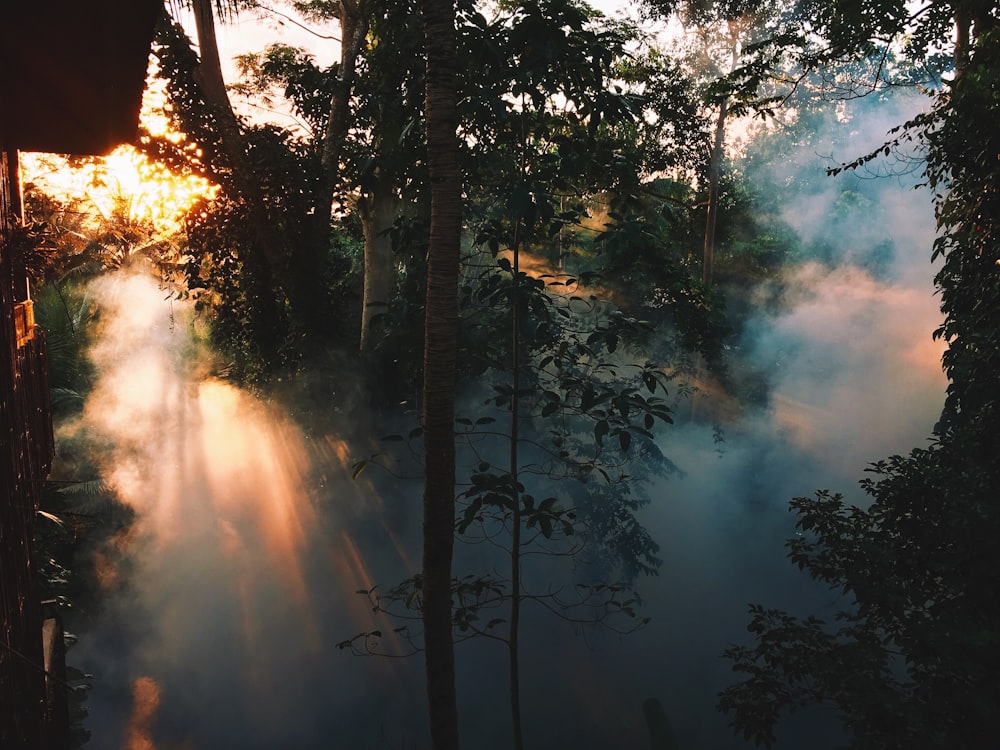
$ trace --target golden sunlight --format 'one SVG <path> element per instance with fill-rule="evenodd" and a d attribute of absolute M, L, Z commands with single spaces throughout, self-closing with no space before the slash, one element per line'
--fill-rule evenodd
<path fill-rule="evenodd" d="M 131 145 L 121 145 L 106 157 L 69 157 L 51 154 L 21 153 L 20 158 L 24 183 L 33 183 L 45 192 L 62 200 L 76 203 L 81 211 L 92 216 L 94 222 L 99 223 L 115 217 L 151 224 L 155 233 L 168 236 L 180 230 L 186 213 L 198 199 L 214 199 L 219 187 L 199 175 L 175 175 L 161 164 L 152 161 Z M 197 146 L 186 141 L 186 136 L 172 128 L 164 81 L 155 77 L 155 63 L 150 63 L 140 117 L 141 125 L 149 136 L 165 138 L 196 156 L 200 156 Z"/>
<path fill-rule="evenodd" d="M 152 738 L 152 728 L 160 702 L 160 690 L 156 681 L 149 677 L 140 677 L 133 682 L 133 711 L 128 724 L 124 750 L 155 750 L 155 744 Z"/>

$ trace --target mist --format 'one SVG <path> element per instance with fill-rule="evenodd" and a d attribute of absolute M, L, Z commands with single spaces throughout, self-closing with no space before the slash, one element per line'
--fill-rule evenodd
<path fill-rule="evenodd" d="M 102 605 L 74 622 L 80 637 L 69 659 L 94 676 L 88 724 L 93 748 L 200 750 L 211 748 L 427 748 L 422 658 L 361 658 L 335 645 L 359 632 L 389 626 L 356 591 L 392 585 L 418 570 L 421 483 L 369 472 L 352 480 L 351 464 L 373 449 L 356 441 L 350 411 L 325 416 L 331 432 L 295 424 L 282 404 L 252 395 L 215 376 L 221 365 L 206 347 L 193 310 L 138 268 L 105 278 L 91 290 L 101 301 L 102 330 L 90 355 L 99 376 L 79 424 L 108 446 L 100 461 L 103 477 L 135 512 L 135 522 L 115 537 Z M 864 504 L 857 483 L 869 462 L 925 444 L 941 411 L 946 383 L 932 333 L 940 322 L 930 257 L 935 227 L 929 194 L 913 190 L 915 176 L 863 181 L 856 175 L 823 178 L 829 159 L 812 144 L 789 156 L 771 180 L 806 179 L 811 187 L 782 216 L 807 246 L 823 244 L 823 253 L 804 258 L 766 289 L 733 347 L 768 380 L 766 402 L 724 423 L 722 444 L 708 421 L 678 419 L 657 441 L 680 473 L 647 482 L 650 501 L 641 518 L 661 545 L 662 571 L 637 583 L 650 624 L 628 636 L 566 625 L 526 608 L 522 668 L 525 731 L 530 747 L 647 748 L 641 703 L 652 696 L 662 701 L 683 750 L 743 748 L 715 710 L 716 694 L 733 678 L 721 650 L 746 638 L 747 604 L 755 602 L 830 619 L 844 602 L 794 569 L 785 558 L 784 541 L 795 533 L 787 501 L 828 487 Z M 509 748 L 505 654 L 495 643 L 467 643 L 457 648 L 460 730 L 466 747 Z M 815 728 L 833 726 L 833 716 L 808 712 L 779 731 L 779 747 L 824 747 Z M 836 142 L 847 158 L 882 137 L 898 112 L 870 119 L 858 109 L 848 142 Z M 864 199 L 844 204 L 847 191 Z"/>
<path fill-rule="evenodd" d="M 421 696 L 415 663 L 355 660 L 334 648 L 334 643 L 370 627 L 367 607 L 354 592 L 384 573 L 383 561 L 399 556 L 385 531 L 376 550 L 364 549 L 354 535 L 367 532 L 351 519 L 365 512 L 365 485 L 351 481 L 342 462 L 349 458 L 335 437 L 307 437 L 271 405 L 211 376 L 213 358 L 200 347 L 190 305 L 170 299 L 153 278 L 139 271 L 107 277 L 92 290 L 101 298 L 103 325 L 91 358 L 101 374 L 83 416 L 86 427 L 113 445 L 102 459 L 102 474 L 121 500 L 136 511 L 136 522 L 116 541 L 123 568 L 97 617 L 82 623 L 83 637 L 73 656 L 96 678 L 90 702 L 92 746 L 104 748 L 241 748 L 362 746 L 383 728 L 387 736 L 407 729 L 395 720 L 401 711 L 419 722 L 410 734 L 423 730 L 411 705 Z"/>

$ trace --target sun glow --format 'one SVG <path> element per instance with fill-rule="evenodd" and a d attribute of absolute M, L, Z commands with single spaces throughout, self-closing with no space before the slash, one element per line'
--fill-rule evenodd
<path fill-rule="evenodd" d="M 74 204 L 96 224 L 116 218 L 149 223 L 156 234 L 169 235 L 181 230 L 185 214 L 199 199 L 213 199 L 220 189 L 207 179 L 195 174 L 174 174 L 165 165 L 153 161 L 132 145 L 121 145 L 106 157 L 70 157 L 51 154 L 25 153 L 20 155 L 24 183 L 33 183 L 46 193 Z M 202 155 L 196 144 L 187 141 L 186 136 L 173 128 L 170 115 L 171 107 L 165 95 L 165 82 L 155 76 L 156 68 L 151 62 L 140 115 L 144 143 L 151 138 L 164 138 L 185 151 L 196 161 Z"/>

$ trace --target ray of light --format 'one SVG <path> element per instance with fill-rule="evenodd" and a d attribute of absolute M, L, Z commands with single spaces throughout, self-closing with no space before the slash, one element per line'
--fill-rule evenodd
<path fill-rule="evenodd" d="M 160 702 L 160 691 L 157 682 L 149 677 L 140 677 L 134 681 L 132 690 L 133 704 L 133 710 L 127 728 L 123 750 L 155 750 L 156 746 L 152 736 L 152 728 Z"/>

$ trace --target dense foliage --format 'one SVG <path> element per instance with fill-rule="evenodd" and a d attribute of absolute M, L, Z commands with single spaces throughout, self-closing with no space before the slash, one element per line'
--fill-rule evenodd
<path fill-rule="evenodd" d="M 810 142 L 820 124 L 853 128 L 829 101 L 812 109 L 805 89 L 851 97 L 893 83 L 954 81 L 937 93 L 935 110 L 910 122 L 885 150 L 915 142 L 927 150 L 926 179 L 935 193 L 940 235 L 935 245 L 950 391 L 931 445 L 875 463 L 862 486 L 872 502 L 857 508 L 829 491 L 792 501 L 801 534 L 788 544 L 793 563 L 846 597 L 836 623 L 754 606 L 749 627 L 756 642 L 727 651 L 744 680 L 724 691 L 720 705 L 745 737 L 770 745 L 784 711 L 816 702 L 835 705 L 856 748 L 988 747 L 1000 733 L 1000 618 L 997 492 L 1000 482 L 997 395 L 1000 307 L 997 107 L 1000 54 L 992 2 L 933 3 L 915 15 L 901 2 L 648 2 L 650 14 L 674 13 L 704 33 L 683 58 L 646 46 L 637 31 L 570 0 L 539 0 L 484 9 L 464 1 L 456 6 L 455 120 L 463 204 L 461 274 L 444 282 L 458 295 L 447 378 L 432 384 L 460 408 L 436 415 L 436 436 L 457 451 L 458 488 L 448 485 L 444 530 L 488 552 L 463 556 L 463 569 L 438 580 L 437 600 L 453 602 L 447 625 L 461 638 L 480 635 L 508 648 L 515 741 L 519 743 L 518 622 L 521 603 L 541 606 L 565 620 L 627 631 L 646 623 L 631 589 L 661 565 L 659 543 L 641 523 L 650 478 L 674 471 L 656 436 L 671 425 L 693 379 L 725 375 L 730 332 L 797 259 L 832 260 L 830 243 L 804 246 L 780 219 L 780 202 L 819 188 L 799 182 L 769 182 L 753 169 Z M 426 83 L 418 3 L 390 0 L 352 4 L 367 15 L 347 101 L 350 116 L 331 169 L 330 126 L 345 79 L 344 62 L 323 69 L 304 51 L 279 44 L 240 59 L 244 78 L 233 91 L 253 102 L 281 96 L 299 121 L 293 129 L 241 119 L 233 126 L 203 89 L 198 55 L 182 28 L 163 18 L 155 50 L 181 140 L 149 136 L 143 148 L 179 173 L 198 173 L 221 185 L 220 195 L 190 212 L 183 236 L 147 244 L 143 226 L 124 221 L 89 240 L 40 197 L 27 242 L 37 248 L 60 248 L 72 261 L 39 252 L 32 256 L 55 369 L 53 400 L 68 415 L 83 401 L 89 374 L 80 360 L 90 308 L 67 279 L 149 258 L 178 294 L 196 296 L 232 378 L 264 387 L 291 376 L 289 390 L 339 378 L 331 351 L 365 374 L 365 400 L 394 421 L 420 403 L 425 334 L 441 316 L 427 313 L 432 189 L 424 101 Z M 778 128 L 758 133 L 740 172 L 721 150 L 727 114 L 773 113 L 781 102 L 795 113 Z M 69 516 L 110 500 L 84 456 L 66 456 L 69 477 L 53 508 Z M 426 592 L 423 572 L 386 591 L 366 590 L 375 610 L 419 616 Z M 707 204 L 719 209 L 714 275 L 702 273 Z M 345 20 L 348 3 L 298 2 L 317 21 Z M 954 59 L 937 54 L 955 19 L 976 33 L 958 37 Z M 380 630 L 339 645 L 377 653 Z M 741 397 L 763 400 L 750 384 L 728 382 Z M 309 405 L 334 410 L 330 387 Z M 408 435 L 413 444 L 428 424 L 427 413 Z M 843 206 L 865 201 L 859 190 L 841 196 Z M 902 57 L 886 40 L 905 32 Z M 60 584 L 63 568 L 53 563 L 49 578 Z M 577 594 L 562 597 L 563 573 Z"/>

